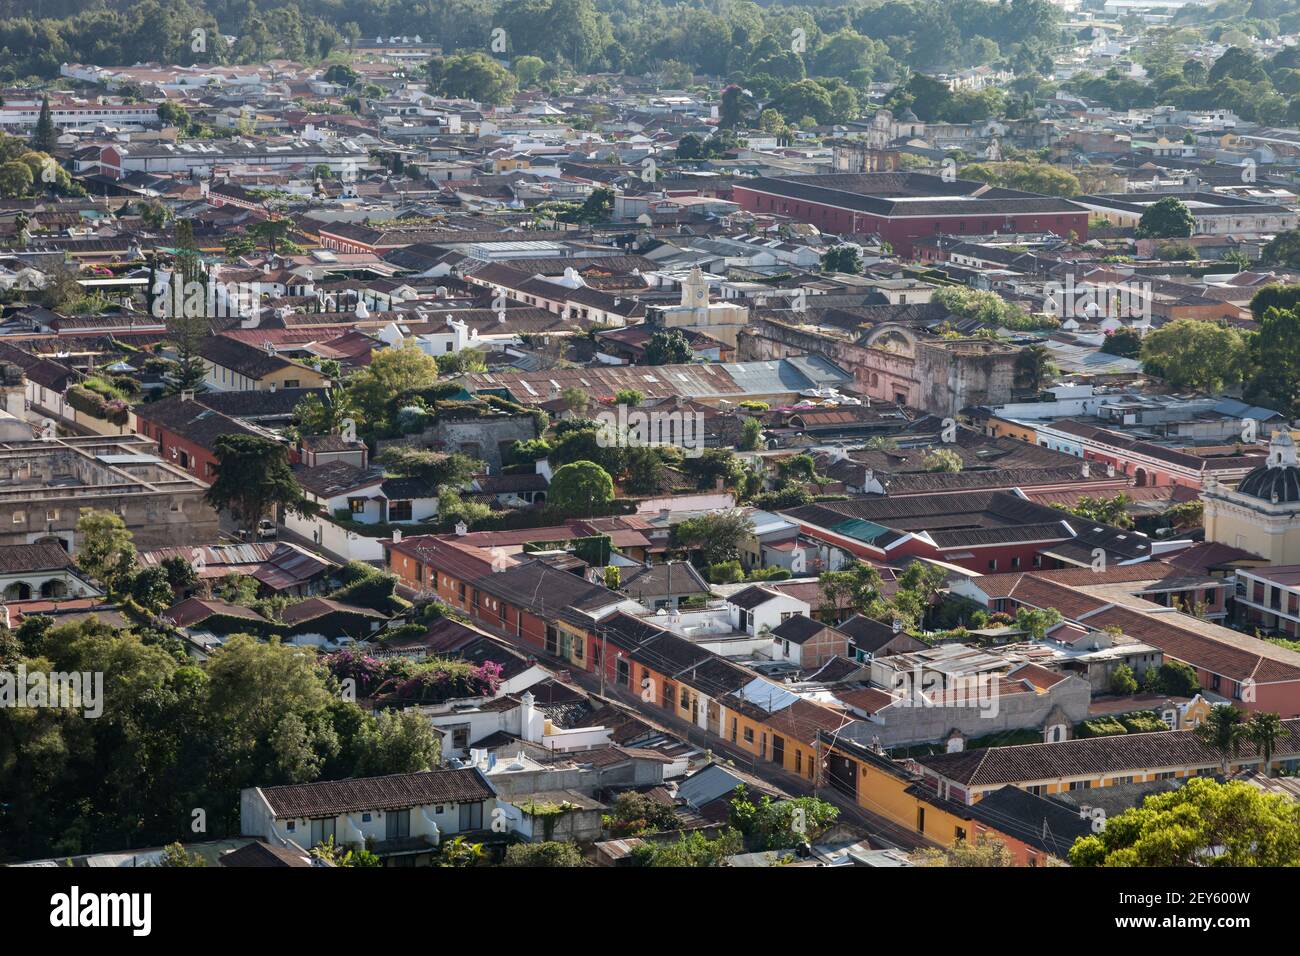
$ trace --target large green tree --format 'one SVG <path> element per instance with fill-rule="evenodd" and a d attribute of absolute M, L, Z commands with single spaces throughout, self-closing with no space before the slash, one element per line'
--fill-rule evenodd
<path fill-rule="evenodd" d="M 228 512 L 251 530 L 277 506 L 296 511 L 309 511 L 310 507 L 289 465 L 287 450 L 283 444 L 257 435 L 231 434 L 218 437 L 214 446 L 217 463 L 217 474 L 206 495 L 207 500 L 214 508 Z"/>
<path fill-rule="evenodd" d="M 1266 793 L 1242 781 L 1221 782 L 1197 776 L 1176 791 L 1150 796 L 1139 806 L 1107 820 L 1102 833 L 1079 838 L 1069 851 L 1069 862 L 1075 866 L 1183 867 L 1194 866 L 1300 866 L 1300 805 L 1286 796 Z"/>

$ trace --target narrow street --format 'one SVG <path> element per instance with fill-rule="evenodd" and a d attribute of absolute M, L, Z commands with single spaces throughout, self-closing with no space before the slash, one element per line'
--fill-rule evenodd
<path fill-rule="evenodd" d="M 638 696 L 607 682 L 603 699 L 630 709 L 642 720 L 658 729 L 687 741 L 732 763 L 738 768 L 770 783 L 789 793 L 804 796 L 816 796 L 837 806 L 841 812 L 840 819 L 861 827 L 876 847 L 909 851 L 938 845 L 925 837 L 883 816 L 864 809 L 854 800 L 830 786 L 815 787 L 811 781 L 791 773 L 769 761 L 761 760 L 690 723 L 659 709 L 646 708 Z M 596 699 L 601 699 L 601 681 L 597 675 L 574 670 L 569 662 L 518 641 L 514 635 L 476 621 L 474 625 L 537 659 L 561 676 L 563 682 L 576 686 Z"/>

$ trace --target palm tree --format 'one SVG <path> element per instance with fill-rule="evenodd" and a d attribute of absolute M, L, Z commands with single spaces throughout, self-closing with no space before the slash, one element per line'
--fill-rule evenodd
<path fill-rule="evenodd" d="M 1256 713 L 1250 718 L 1245 727 L 1246 734 L 1263 757 L 1263 771 L 1266 777 L 1271 775 L 1271 760 L 1283 728 L 1282 721 L 1277 713 Z"/>
<path fill-rule="evenodd" d="M 1017 356 L 1014 370 L 1017 383 L 1026 389 L 1035 392 L 1040 390 L 1045 380 L 1057 373 L 1049 351 L 1044 345 L 1034 345 L 1023 348 Z"/>
<path fill-rule="evenodd" d="M 1197 726 L 1195 732 L 1199 740 L 1206 746 L 1219 752 L 1223 758 L 1223 770 L 1226 776 L 1229 770 L 1230 759 L 1239 753 L 1242 740 L 1246 735 L 1246 728 L 1242 723 L 1242 712 L 1232 705 L 1220 705 L 1212 708 L 1204 723 Z"/>

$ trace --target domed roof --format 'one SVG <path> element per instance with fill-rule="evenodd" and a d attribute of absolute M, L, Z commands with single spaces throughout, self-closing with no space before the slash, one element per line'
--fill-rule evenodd
<path fill-rule="evenodd" d="M 1237 487 L 1239 493 L 1270 502 L 1287 503 L 1300 503 L 1300 464 L 1298 464 L 1295 444 L 1288 431 L 1279 428 L 1270 442 L 1267 463 L 1249 472 Z"/>
<path fill-rule="evenodd" d="M 904 107 L 898 118 L 900 121 L 910 123 L 915 123 L 919 122 L 919 118 L 910 107 Z"/>

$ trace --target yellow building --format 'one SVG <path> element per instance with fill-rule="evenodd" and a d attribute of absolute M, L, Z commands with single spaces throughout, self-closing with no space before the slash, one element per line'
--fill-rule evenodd
<path fill-rule="evenodd" d="M 1207 541 L 1229 545 L 1258 555 L 1271 565 L 1287 565 L 1300 563 L 1300 473 L 1295 442 L 1289 432 L 1279 429 L 1272 438 L 1266 463 L 1247 474 L 1235 488 L 1227 487 L 1209 478 L 1203 490 L 1205 536 Z"/>

